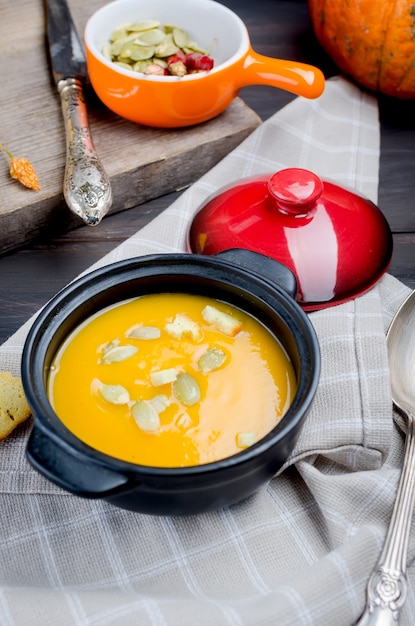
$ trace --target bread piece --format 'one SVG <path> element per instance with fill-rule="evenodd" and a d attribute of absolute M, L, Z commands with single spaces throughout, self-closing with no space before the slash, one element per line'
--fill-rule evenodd
<path fill-rule="evenodd" d="M 184 314 L 178 313 L 175 317 L 174 321 L 166 324 L 165 329 L 168 333 L 168 334 L 176 339 L 181 339 L 185 336 L 190 336 L 190 338 L 196 341 L 201 338 L 201 331 L 197 323 Z"/>
<path fill-rule="evenodd" d="M 0 440 L 5 439 L 16 427 L 27 419 L 31 413 L 30 409 L 24 394 L 22 383 L 20 378 L 12 376 L 11 372 L 0 372 Z"/>
<path fill-rule="evenodd" d="M 209 324 L 213 325 L 226 335 L 233 337 L 242 329 L 243 325 L 242 321 L 236 318 L 231 315 L 221 311 L 211 305 L 207 305 L 202 312 L 203 319 Z"/>

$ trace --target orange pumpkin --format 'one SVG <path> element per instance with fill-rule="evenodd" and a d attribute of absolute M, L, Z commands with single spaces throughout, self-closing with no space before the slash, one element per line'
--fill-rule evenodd
<path fill-rule="evenodd" d="M 368 88 L 388 95 L 403 99 L 415 99 L 415 0 L 308 0 L 310 15 L 316 37 L 322 46 L 342 71 L 352 77 L 355 81 Z"/>

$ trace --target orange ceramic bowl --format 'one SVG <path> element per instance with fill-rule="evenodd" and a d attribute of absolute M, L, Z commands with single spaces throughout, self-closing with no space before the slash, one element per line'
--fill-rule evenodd
<path fill-rule="evenodd" d="M 225 110 L 242 87 L 255 84 L 265 84 L 284 89 L 293 93 L 310 98 L 317 98 L 324 90 L 324 78 L 320 70 L 310 65 L 267 57 L 256 53 L 251 47 L 248 32 L 242 20 L 225 6 L 213 0 L 122 0 L 117 0 L 102 7 L 88 21 L 85 32 L 85 41 L 89 76 L 95 92 L 108 108 L 123 117 L 141 124 L 157 127 L 180 127 L 193 125 L 209 120 Z M 182 77 L 164 76 L 149 76 L 119 67 L 106 58 L 102 51 L 111 34 L 119 25 L 155 18 L 163 24 L 173 24 L 185 30 L 191 39 L 210 51 L 215 64 L 212 70 Z"/>

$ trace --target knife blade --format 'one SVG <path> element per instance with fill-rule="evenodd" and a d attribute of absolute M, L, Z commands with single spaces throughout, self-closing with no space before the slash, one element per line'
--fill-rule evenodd
<path fill-rule="evenodd" d="M 63 188 L 64 198 L 70 210 L 81 218 L 87 225 L 97 225 L 110 209 L 112 202 L 112 193 L 109 179 L 95 149 L 89 126 L 84 91 L 87 79 L 87 70 L 85 53 L 74 24 L 66 0 L 46 0 L 46 27 L 52 73 L 61 101 L 61 105 L 65 126 L 66 148 L 66 158 Z"/>

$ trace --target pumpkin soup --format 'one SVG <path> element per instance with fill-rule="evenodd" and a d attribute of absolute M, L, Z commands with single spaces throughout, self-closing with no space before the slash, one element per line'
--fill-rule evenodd
<path fill-rule="evenodd" d="M 292 364 L 283 348 L 265 327 L 251 316 L 232 306 L 207 297 L 185 294 L 170 293 L 147 295 L 112 306 L 89 318 L 72 333 L 58 351 L 49 373 L 48 394 L 56 414 L 72 433 L 95 449 L 117 458 L 139 464 L 161 467 L 180 467 L 209 463 L 235 454 L 259 440 L 278 423 L 289 407 L 296 389 L 296 379 Z"/>

